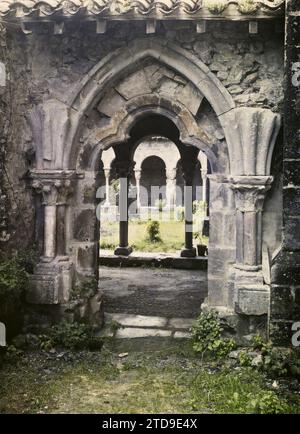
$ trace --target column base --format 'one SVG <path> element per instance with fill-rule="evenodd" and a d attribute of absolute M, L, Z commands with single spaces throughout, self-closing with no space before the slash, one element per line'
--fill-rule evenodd
<path fill-rule="evenodd" d="M 72 262 L 70 261 L 68 257 L 62 256 L 51 259 L 42 257 L 40 261 L 35 268 L 34 273 L 30 279 L 30 287 L 28 291 L 26 299 L 28 303 L 34 304 L 47 305 L 65 303 L 69 301 L 69 299 L 73 284 L 74 271 Z"/>
<path fill-rule="evenodd" d="M 262 271 L 253 269 L 241 269 L 235 266 L 236 269 L 234 279 L 234 308 L 237 313 L 246 315 L 255 316 L 265 315 L 268 314 L 270 305 L 270 286 L 265 284 Z"/>
<path fill-rule="evenodd" d="M 125 247 L 120 247 L 120 246 L 116 248 L 114 252 L 114 255 L 119 256 L 129 256 L 132 252 L 133 251 L 132 247 L 129 246 Z"/>
<path fill-rule="evenodd" d="M 196 248 L 192 247 L 194 248 L 185 248 L 181 251 L 180 255 L 181 257 L 185 257 L 189 258 L 196 257 Z"/>

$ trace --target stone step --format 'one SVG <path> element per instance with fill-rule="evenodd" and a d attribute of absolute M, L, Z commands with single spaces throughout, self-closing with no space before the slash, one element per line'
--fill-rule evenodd
<path fill-rule="evenodd" d="M 180 257 L 180 253 L 156 253 L 134 252 L 129 256 L 116 256 L 113 251 L 105 250 L 101 250 L 100 253 L 99 264 L 103 266 L 120 267 L 120 266 L 127 267 L 141 267 L 145 266 L 150 267 L 157 267 L 192 270 L 207 270 L 207 257 L 202 257 L 198 256 L 194 258 L 184 258 Z"/>
<path fill-rule="evenodd" d="M 99 336 L 108 337 L 113 337 L 117 339 L 149 338 L 175 338 L 188 339 L 191 335 L 190 330 L 196 319 L 188 318 L 167 318 L 154 316 L 150 316 L 127 314 L 119 314 L 107 313 L 105 317 L 105 328 L 99 332 Z M 121 326 L 115 330 L 114 324 Z"/>

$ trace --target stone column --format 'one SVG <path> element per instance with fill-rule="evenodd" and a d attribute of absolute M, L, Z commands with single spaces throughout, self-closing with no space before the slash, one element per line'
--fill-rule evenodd
<path fill-rule="evenodd" d="M 69 298 L 73 279 L 73 264 L 66 251 L 66 206 L 71 187 L 72 180 L 76 178 L 77 174 L 72 171 L 36 171 L 31 171 L 31 176 L 33 180 L 32 186 L 35 191 L 42 196 L 42 202 L 44 210 L 44 231 L 43 254 L 31 278 L 31 288 L 27 295 L 27 301 L 31 303 L 42 304 L 54 304 L 67 302 Z"/>
<path fill-rule="evenodd" d="M 173 209 L 176 204 L 176 168 L 173 168 L 166 171 L 166 194 L 167 206 L 169 209 Z"/>
<path fill-rule="evenodd" d="M 181 253 L 181 257 L 196 257 L 196 250 L 193 246 L 193 191 L 193 183 L 194 175 L 196 164 L 196 160 L 182 160 L 183 173 L 183 177 L 185 182 L 184 191 L 185 222 L 185 246 Z"/>
<path fill-rule="evenodd" d="M 137 213 L 141 212 L 140 211 L 141 206 L 140 189 L 141 170 L 142 169 L 135 169 L 134 172 L 135 173 L 136 187 L 137 199 L 136 197 L 137 203 Z"/>
<path fill-rule="evenodd" d="M 261 269 L 262 263 L 262 213 L 264 201 L 267 191 L 270 189 L 273 178 L 270 176 L 237 176 L 231 179 L 231 187 L 235 193 L 236 207 L 236 268 L 248 271 L 257 271 Z"/>
<path fill-rule="evenodd" d="M 106 195 L 105 202 L 104 206 L 109 207 L 110 205 L 110 168 L 104 168 L 104 172 L 106 184 Z"/>
<path fill-rule="evenodd" d="M 202 187 L 202 200 L 205 202 L 207 202 L 207 170 L 201 169 Z"/>
<path fill-rule="evenodd" d="M 129 256 L 132 252 L 132 248 L 128 244 L 128 190 L 130 177 L 132 173 L 135 164 L 131 161 L 120 161 L 116 163 L 116 171 L 119 178 L 120 187 L 119 194 L 119 213 L 120 217 L 119 228 L 119 246 L 115 250 L 114 254 L 116 255 Z"/>
<path fill-rule="evenodd" d="M 59 181 L 55 181 L 57 182 L 42 184 L 44 183 L 36 182 L 33 184 L 33 188 L 42 193 L 44 210 L 44 240 L 43 257 L 47 260 L 53 259 L 56 255 L 56 238 L 57 208 L 57 201 Z"/>
<path fill-rule="evenodd" d="M 269 286 L 265 284 L 262 269 L 262 214 L 263 206 L 267 191 L 270 189 L 273 178 L 270 176 L 236 176 L 231 179 L 231 187 L 235 193 L 236 211 L 236 256 L 234 278 L 233 304 L 236 313 L 253 316 L 266 315 L 269 310 Z"/>

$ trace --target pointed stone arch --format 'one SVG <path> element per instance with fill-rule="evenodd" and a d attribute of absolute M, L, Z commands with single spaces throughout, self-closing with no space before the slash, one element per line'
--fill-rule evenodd
<path fill-rule="evenodd" d="M 108 55 L 97 64 L 78 85 L 76 90 L 66 103 L 69 108 L 69 124 L 67 129 L 63 135 L 65 137 L 64 150 L 60 164 L 63 169 L 74 169 L 70 166 L 72 160 L 72 151 L 76 141 L 82 120 L 87 113 L 93 108 L 96 102 L 104 93 L 108 86 L 112 86 L 121 76 L 134 69 L 144 59 L 151 58 L 179 73 L 197 88 L 201 92 L 211 105 L 215 113 L 219 117 L 222 126 L 223 120 L 222 115 L 235 108 L 235 104 L 231 96 L 227 90 L 206 65 L 190 52 L 169 41 L 156 38 L 149 38 L 145 39 L 140 39 L 130 42 L 126 48 L 121 48 Z"/>

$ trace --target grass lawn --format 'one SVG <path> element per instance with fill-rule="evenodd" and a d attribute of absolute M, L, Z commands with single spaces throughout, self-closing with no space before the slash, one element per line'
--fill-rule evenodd
<path fill-rule="evenodd" d="M 173 220 L 175 221 L 160 221 L 160 233 L 162 242 L 158 242 L 152 243 L 147 240 L 147 221 L 139 221 L 131 220 L 129 223 L 129 243 L 136 251 L 159 252 L 175 252 L 182 249 L 184 245 L 184 222 Z M 100 241 L 100 247 L 104 249 L 113 249 L 118 246 L 119 234 L 119 226 L 117 222 L 111 223 L 106 221 L 101 224 Z M 209 241 L 206 237 L 205 242 Z"/>
<path fill-rule="evenodd" d="M 0 413 L 161 413 L 239 413 L 256 412 L 253 400 L 263 403 L 278 396 L 283 407 L 279 412 L 300 413 L 300 394 L 280 380 L 278 390 L 272 389 L 272 379 L 268 380 L 261 374 L 248 368 L 221 367 L 213 363 L 208 364 L 190 354 L 182 344 L 180 349 L 145 352 L 130 352 L 127 358 L 118 358 L 118 352 L 105 349 L 100 352 L 38 352 L 26 353 L 16 365 L 6 363 L 0 372 L 1 376 L 0 391 Z"/>

